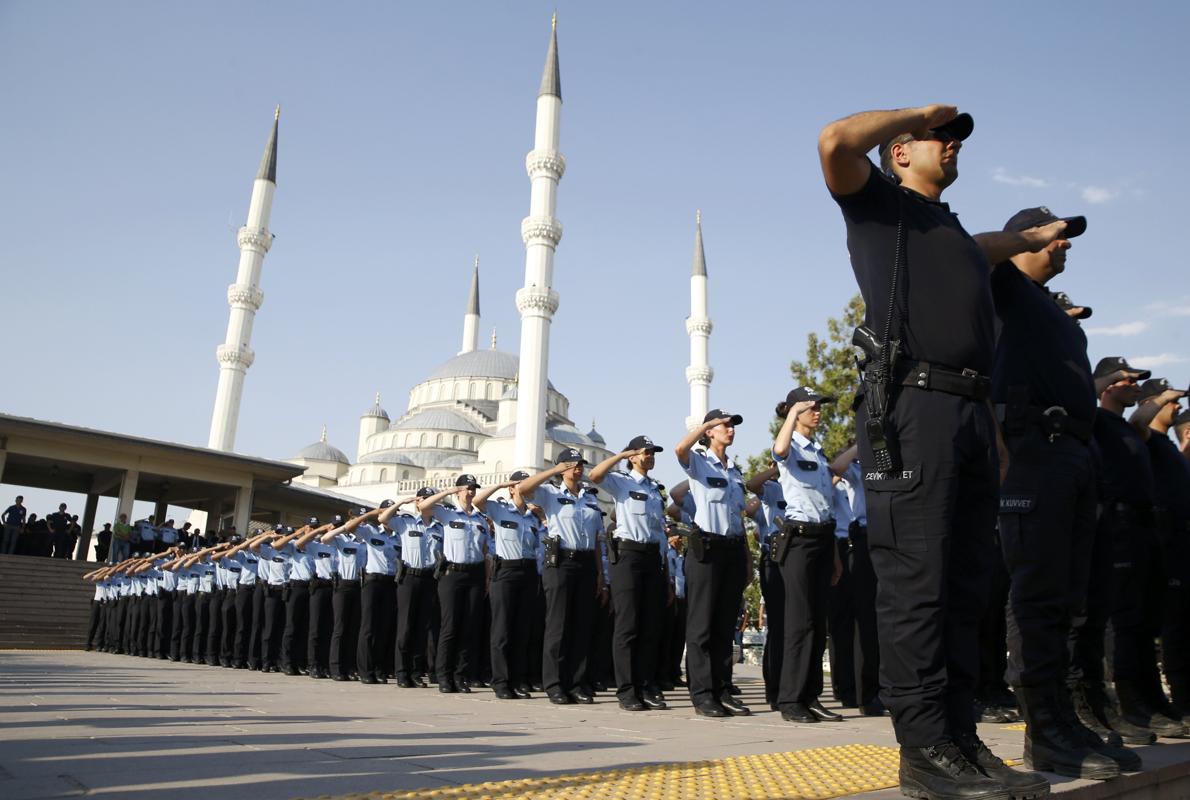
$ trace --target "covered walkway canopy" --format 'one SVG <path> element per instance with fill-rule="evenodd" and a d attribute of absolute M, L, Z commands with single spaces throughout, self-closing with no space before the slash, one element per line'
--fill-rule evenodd
<path fill-rule="evenodd" d="M 303 473 L 305 468 L 288 463 L 36 419 L 0 414 L 0 481 L 7 484 L 85 494 L 86 500 L 76 558 L 85 560 L 100 496 L 117 498 L 116 518 L 125 513 L 131 520 L 134 500 L 155 503 L 158 522 L 170 505 L 207 512 L 210 529 L 227 520 L 241 532 L 247 531 L 251 520 L 273 523 L 297 521 L 311 515 L 341 513 L 357 500 L 323 491 L 290 485 L 289 481 Z"/>

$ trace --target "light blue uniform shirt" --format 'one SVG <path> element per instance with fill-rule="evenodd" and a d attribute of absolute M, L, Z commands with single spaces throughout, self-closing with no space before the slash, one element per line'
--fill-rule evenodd
<path fill-rule="evenodd" d="M 495 554 L 501 559 L 512 560 L 535 559 L 540 544 L 541 524 L 537 517 L 527 508 L 525 512 L 521 512 L 514 505 L 503 500 L 489 500 L 485 505 L 485 511 L 495 524 Z"/>
<path fill-rule="evenodd" d="M 861 466 L 856 460 L 848 466 L 844 474 L 847 485 L 847 493 L 849 510 L 851 519 L 857 520 L 861 526 L 867 527 L 866 498 Z"/>
<path fill-rule="evenodd" d="M 317 538 L 306 544 L 305 550 L 313 564 L 315 577 L 325 580 L 333 580 L 337 567 L 337 550 L 333 547 L 322 544 Z"/>
<path fill-rule="evenodd" d="M 332 545 L 338 553 L 337 564 L 337 570 L 341 580 L 358 580 L 367 557 L 365 546 L 351 535 L 341 534 L 333 540 Z"/>
<path fill-rule="evenodd" d="M 204 593 L 209 593 L 214 590 L 216 573 L 215 567 L 210 561 L 208 556 L 204 556 L 202 560 L 199 564 L 195 565 L 198 570 L 198 580 L 197 591 Z"/>
<path fill-rule="evenodd" d="M 746 501 L 742 473 L 731 458 L 724 465 L 712 451 L 691 450 L 688 455 L 688 464 L 683 468 L 689 478 L 689 494 L 693 499 L 695 510 L 693 521 L 702 531 L 709 534 L 730 537 L 741 537 L 744 533 L 742 514 Z"/>
<path fill-rule="evenodd" d="M 178 541 L 178 533 L 177 529 L 171 526 L 164 526 L 158 529 L 161 541 L 167 545 L 175 545 Z"/>
<path fill-rule="evenodd" d="M 849 535 L 849 528 L 851 520 L 848 493 L 848 485 L 845 478 L 840 480 L 834 485 L 835 501 L 835 536 L 839 539 L 847 539 Z"/>
<path fill-rule="evenodd" d="M 254 586 L 258 581 L 259 558 L 256 553 L 246 549 L 236 554 L 235 558 L 241 568 L 239 575 L 238 585 L 243 586 Z"/>
<path fill-rule="evenodd" d="M 484 548 L 489 544 L 491 535 L 486 519 L 478 510 L 473 508 L 471 514 L 436 504 L 432 511 L 435 519 L 441 523 L 443 532 L 442 551 L 446 562 L 457 564 L 472 564 L 484 562 Z"/>
<path fill-rule="evenodd" d="M 159 579 L 159 590 L 165 592 L 171 592 L 177 589 L 177 575 L 174 571 L 166 569 L 161 569 Z"/>
<path fill-rule="evenodd" d="M 686 579 L 684 573 L 684 557 L 674 548 L 668 546 L 667 559 L 667 566 L 670 577 L 673 583 L 674 590 L 676 598 L 685 598 L 686 594 Z"/>
<path fill-rule="evenodd" d="M 293 540 L 283 547 L 283 553 L 289 560 L 290 567 L 289 580 L 296 581 L 309 581 L 313 576 L 314 567 L 312 555 L 308 551 L 308 547 L 300 551 Z"/>
<path fill-rule="evenodd" d="M 241 573 L 245 570 L 239 560 L 235 558 L 223 559 L 218 562 L 224 567 L 225 583 L 224 589 L 235 590 L 239 585 Z"/>
<path fill-rule="evenodd" d="M 263 543 L 259 549 L 258 577 L 270 586 L 282 586 L 288 579 L 288 560 L 283 553 L 278 551 L 267 543 Z"/>
<path fill-rule="evenodd" d="M 139 541 L 148 542 L 156 541 L 159 537 L 158 529 L 146 521 L 136 523 L 134 532 Z"/>
<path fill-rule="evenodd" d="M 813 523 L 826 522 L 835 518 L 835 495 L 831 469 L 820 445 L 795 431 L 792 436 L 789 451 L 784 459 L 772 453 L 779 470 L 779 479 L 784 497 L 787 503 L 786 516 L 789 520 Z"/>
<path fill-rule="evenodd" d="M 426 524 L 420 515 L 403 514 L 392 517 L 387 523 L 389 527 L 400 539 L 400 559 L 409 569 L 426 569 L 434 567 L 442 550 L 442 527 L 436 519 Z"/>
<path fill-rule="evenodd" d="M 693 496 L 688 490 L 679 505 L 679 510 L 682 522 L 687 525 L 692 525 L 694 521 L 694 517 L 696 510 Z"/>
<path fill-rule="evenodd" d="M 184 594 L 194 594 L 196 579 L 194 568 L 190 567 L 181 567 L 176 571 L 178 582 L 178 590 Z"/>
<path fill-rule="evenodd" d="M 768 480 L 764 485 L 759 496 L 761 513 L 757 521 L 759 538 L 762 550 L 767 551 L 769 544 L 769 538 L 778 531 L 778 520 L 786 515 L 787 505 L 779 482 L 775 480 Z"/>
<path fill-rule="evenodd" d="M 591 551 L 595 549 L 596 535 L 602 528 L 602 517 L 597 505 L 591 497 L 581 490 L 577 496 L 571 493 L 563 482 L 559 487 L 546 483 L 535 489 L 533 500 L 547 515 L 549 536 L 560 537 L 562 549 L 572 550 Z"/>
<path fill-rule="evenodd" d="M 365 569 L 369 575 L 395 575 L 396 570 L 397 550 L 398 542 L 397 538 L 369 523 L 362 523 L 355 531 L 356 538 L 363 543 L 366 554 Z"/>
<path fill-rule="evenodd" d="M 613 537 L 643 544 L 660 544 L 665 541 L 664 524 L 664 503 L 656 482 L 633 469 L 629 473 L 609 472 L 599 486 L 606 489 L 615 502 L 616 516 L 616 527 Z"/>

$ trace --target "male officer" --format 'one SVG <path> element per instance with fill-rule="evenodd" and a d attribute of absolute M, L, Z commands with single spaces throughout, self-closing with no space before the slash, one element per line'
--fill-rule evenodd
<path fill-rule="evenodd" d="M 474 505 L 494 522 L 494 550 L 490 585 L 491 629 L 490 645 L 493 689 L 497 699 L 526 698 L 530 697 L 527 654 L 538 585 L 536 554 L 541 541 L 541 523 L 520 494 L 518 484 L 530 475 L 526 471 L 515 471 L 507 482 L 484 489 L 475 496 Z M 510 503 L 502 499 L 490 500 L 492 494 L 502 489 L 509 491 Z"/>
<path fill-rule="evenodd" d="M 973 129 L 972 117 L 944 104 L 918 108 L 860 113 L 826 126 L 819 137 L 819 154 L 826 183 L 844 216 L 852 265 L 866 305 L 865 333 L 877 341 L 865 371 L 866 402 L 857 419 L 869 514 L 869 545 L 878 583 L 882 685 L 901 747 L 901 790 L 931 797 L 999 798 L 1011 793 L 1045 793 L 1045 779 L 1012 771 L 986 749 L 975 733 L 973 688 L 978 668 L 978 623 L 987 594 L 987 567 L 995 556 L 993 537 L 997 496 L 997 431 L 987 400 L 994 355 L 994 315 L 988 266 L 1023 252 L 1041 250 L 1062 232 L 1063 222 L 1022 232 L 996 232 L 970 236 L 940 196 L 957 177 L 958 152 Z M 884 174 L 865 155 L 879 144 Z"/>
<path fill-rule="evenodd" d="M 1148 581 L 1150 592 L 1160 594 L 1161 611 L 1160 628 L 1162 667 L 1174 700 L 1172 705 L 1165 696 L 1159 676 L 1154 671 L 1146 674 L 1140 685 L 1141 694 L 1152 706 L 1166 715 L 1186 722 L 1190 705 L 1190 569 L 1186 568 L 1190 560 L 1190 467 L 1169 438 L 1169 432 L 1180 410 L 1180 403 L 1187 393 L 1173 388 L 1165 378 L 1147 380 L 1140 388 L 1138 409 L 1130 420 L 1146 442 L 1153 470 L 1155 506 L 1154 521 L 1159 563 Z"/>
<path fill-rule="evenodd" d="M 336 515 L 330 522 L 318 527 L 312 527 L 292 543 L 295 549 L 302 551 L 313 561 L 313 572 L 309 580 L 307 612 L 308 632 L 305 642 L 294 642 L 294 647 L 302 646 L 306 647 L 306 660 L 309 676 L 314 679 L 325 679 L 330 677 L 329 664 L 330 647 L 333 628 L 333 589 L 336 572 L 337 551 L 330 546 L 322 543 L 320 537 L 346 520 L 342 515 Z"/>
<path fill-rule="evenodd" d="M 612 652 L 617 697 L 621 708 L 630 711 L 668 708 L 656 683 L 658 643 L 666 594 L 666 563 L 661 551 L 666 541 L 664 529 L 664 504 L 658 484 L 648 475 L 655 465 L 655 454 L 664 450 L 645 435 L 639 435 L 632 438 L 624 450 L 607 458 L 591 470 L 590 480 L 607 490 L 615 502 L 616 528 L 608 543 L 611 566 L 612 603 L 615 617 Z M 627 473 L 614 470 L 623 460 L 631 466 Z"/>
<path fill-rule="evenodd" d="M 440 609 L 440 629 L 436 666 L 440 693 L 470 692 L 470 687 L 476 680 L 482 642 L 483 599 L 486 579 L 485 554 L 489 551 L 491 534 L 487 518 L 473 503 L 479 485 L 474 475 L 462 474 L 456 479 L 455 486 L 421 499 L 416 503 L 420 513 L 429 512 L 442 525 L 443 537 L 442 548 L 443 560 L 437 587 Z M 459 508 L 438 505 L 452 494 Z"/>
<path fill-rule="evenodd" d="M 70 516 L 66 513 L 67 505 L 63 503 L 58 506 L 58 511 L 49 515 L 46 520 L 49 527 L 54 558 L 70 558 L 71 549 L 70 534 Z"/>
<path fill-rule="evenodd" d="M 16 544 L 26 520 L 27 511 L 23 504 L 23 496 L 17 496 L 13 505 L 6 509 L 0 519 L 3 525 L 3 537 L 0 541 L 0 554 L 13 554 L 16 549 Z"/>
<path fill-rule="evenodd" d="M 397 685 L 402 688 L 427 687 L 421 678 L 422 672 L 433 672 L 433 665 L 428 663 L 426 651 L 429 631 L 437 627 L 435 604 L 437 589 L 436 568 L 441 558 L 443 529 L 428 510 L 415 515 L 397 512 L 411 500 L 396 503 L 388 500 L 381 504 L 382 511 L 378 521 L 394 532 L 400 539 L 400 562 L 397 573 L 397 619 L 395 643 L 395 671 Z M 418 490 L 413 500 L 421 500 L 435 495 L 433 488 L 427 486 Z"/>
<path fill-rule="evenodd" d="M 336 549 L 336 577 L 332 602 L 334 622 L 332 631 L 329 660 L 331 678 L 336 681 L 349 681 L 356 672 L 356 659 L 358 647 L 358 634 L 361 620 L 360 607 L 360 584 L 361 574 L 366 558 L 364 547 L 354 535 L 354 530 L 363 520 L 350 520 L 323 535 L 320 542 Z"/>
<path fill-rule="evenodd" d="M 1020 232 L 1063 221 L 1066 229 L 1041 251 L 1020 253 L 994 267 L 991 280 L 994 303 L 1001 325 L 993 369 L 992 397 L 1010 455 L 1008 472 L 1000 494 L 999 539 L 1010 579 L 1007 609 L 1008 679 L 1026 716 L 1025 765 L 1072 777 L 1107 779 L 1117 776 L 1121 768 L 1139 769 L 1140 759 L 1132 752 L 1105 744 L 1098 736 L 1087 734 L 1064 709 L 1071 706 L 1065 679 L 1069 662 L 1068 639 L 1072 620 L 1085 603 L 1094 538 L 1096 496 L 1091 438 L 1095 412 L 1094 380 L 1086 353 L 1086 337 L 1077 322 L 1052 297 L 1045 284 L 1064 271 L 1071 239 L 1086 231 L 1085 217 L 1058 218 L 1046 206 L 1021 210 L 1005 223 L 1005 231 Z"/>
<path fill-rule="evenodd" d="M 519 486 L 521 496 L 541 507 L 546 516 L 549 534 L 546 538 L 543 583 L 546 600 L 546 618 L 544 635 L 542 672 L 544 689 L 553 704 L 593 703 L 594 699 L 587 688 L 590 628 L 596 594 L 603 588 L 596 557 L 596 528 L 602 524 L 598 507 L 586 501 L 581 481 L 586 461 L 576 449 L 568 448 L 560 452 L 553 467 L 524 479 Z M 558 487 L 546 482 L 556 477 L 562 478 Z"/>

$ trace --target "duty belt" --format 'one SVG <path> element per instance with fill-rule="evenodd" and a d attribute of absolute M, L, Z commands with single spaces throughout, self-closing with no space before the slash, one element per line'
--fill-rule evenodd
<path fill-rule="evenodd" d="M 289 586 L 295 586 L 304 587 L 308 588 L 309 584 L 309 580 L 290 580 L 288 583 Z"/>
<path fill-rule="evenodd" d="M 745 541 L 744 536 L 729 536 L 710 534 L 704 534 L 704 546 L 708 549 L 716 549 L 737 548 L 743 545 Z"/>
<path fill-rule="evenodd" d="M 954 370 L 950 368 L 924 361 L 911 361 L 900 364 L 897 368 L 900 376 L 897 382 L 904 386 L 951 394 L 979 401 L 987 399 L 990 393 L 990 379 L 971 369 Z"/>
<path fill-rule="evenodd" d="M 559 550 L 559 558 L 570 560 L 594 560 L 595 554 L 593 550 L 576 550 L 561 548 Z"/>
<path fill-rule="evenodd" d="M 385 580 L 392 581 L 396 576 L 392 574 L 384 574 L 370 573 L 365 576 L 364 581 L 365 583 L 377 580 Z"/>
<path fill-rule="evenodd" d="M 404 570 L 404 574 L 406 577 L 411 576 L 419 577 L 423 576 L 432 575 L 434 571 L 434 567 L 420 568 L 413 568 L 406 566 Z"/>
<path fill-rule="evenodd" d="M 496 561 L 501 567 L 517 568 L 536 566 L 536 558 L 511 559 L 497 558 Z"/>
<path fill-rule="evenodd" d="M 617 546 L 621 551 L 638 552 L 659 552 L 659 543 L 642 543 L 621 538 L 616 538 Z"/>
<path fill-rule="evenodd" d="M 316 577 L 310 580 L 310 586 L 313 588 L 318 588 L 324 586 L 333 586 L 333 580 L 329 579 Z"/>
<path fill-rule="evenodd" d="M 782 527 L 784 532 L 792 535 L 804 537 L 816 537 L 828 534 L 833 534 L 837 525 L 834 520 L 819 523 L 793 520 L 790 520 L 786 518 Z"/>
<path fill-rule="evenodd" d="M 469 572 L 476 571 L 483 568 L 483 562 L 465 563 L 459 563 L 447 562 L 443 571 L 450 572 Z"/>
<path fill-rule="evenodd" d="M 853 537 L 857 535 L 867 535 L 867 527 L 859 522 L 859 520 L 853 520 L 849 525 L 848 529 L 849 535 Z"/>
<path fill-rule="evenodd" d="M 1124 521 L 1145 526 L 1151 526 L 1154 522 L 1154 511 L 1151 505 L 1125 501 L 1116 501 L 1108 500 L 1103 503 L 1103 512 L 1105 516 L 1109 515 Z"/>
<path fill-rule="evenodd" d="M 1093 435 L 1093 424 L 1071 417 L 1063 406 L 1053 406 L 1043 409 L 1037 406 L 1015 406 L 1011 404 L 997 404 L 996 409 L 997 419 L 1006 425 L 1023 422 L 1039 427 L 1051 440 L 1060 435 L 1069 435 L 1088 445 Z"/>

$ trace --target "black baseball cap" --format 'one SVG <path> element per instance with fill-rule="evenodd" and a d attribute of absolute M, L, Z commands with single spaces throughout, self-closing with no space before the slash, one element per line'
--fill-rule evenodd
<path fill-rule="evenodd" d="M 1091 317 L 1093 312 L 1092 308 L 1087 306 L 1081 306 L 1074 303 L 1065 292 L 1056 292 L 1051 295 L 1055 302 L 1063 312 L 1078 308 L 1082 310 L 1074 317 L 1077 319 L 1085 319 Z"/>
<path fill-rule="evenodd" d="M 337 526 L 342 525 L 346 521 L 344 515 L 340 514 L 335 514 L 331 520 L 332 524 Z"/>
<path fill-rule="evenodd" d="M 479 488 L 480 485 L 474 475 L 465 473 L 456 478 L 455 487 L 462 487 Z"/>
<path fill-rule="evenodd" d="M 1139 380 L 1146 380 L 1151 377 L 1151 371 L 1135 369 L 1129 365 L 1125 357 L 1105 357 L 1097 363 L 1093 372 L 1093 376 L 1096 392 L 1101 393 L 1110 385 L 1130 375 Z"/>
<path fill-rule="evenodd" d="M 510 481 L 520 482 L 530 477 L 530 473 L 524 470 L 519 470 L 512 473 L 509 477 Z"/>
<path fill-rule="evenodd" d="M 386 499 L 382 501 L 379 507 L 382 509 L 384 509 L 394 505 L 395 501 L 391 499 Z"/>
<path fill-rule="evenodd" d="M 437 493 L 433 487 L 429 486 L 425 486 L 417 490 L 416 495 L 417 498 L 422 499 L 429 497 Z"/>
<path fill-rule="evenodd" d="M 284 531 L 285 526 L 281 522 L 274 525 L 272 530 L 279 533 Z"/>
<path fill-rule="evenodd" d="M 1138 401 L 1143 401 L 1158 396 L 1164 392 L 1169 391 L 1178 391 L 1178 398 L 1186 396 L 1187 392 L 1182 390 L 1174 390 L 1167 379 L 1163 378 L 1154 378 L 1144 382 L 1140 387 L 1140 393 Z"/>
<path fill-rule="evenodd" d="M 1076 237 L 1086 232 L 1087 224 L 1085 216 L 1058 217 L 1047 207 L 1041 206 L 1021 210 L 1011 217 L 1004 226 L 1003 230 L 1017 232 L 1047 224 L 1060 220 L 1066 222 L 1067 226 L 1060 238 L 1067 239 Z"/>
<path fill-rule="evenodd" d="M 626 451 L 647 448 L 650 453 L 664 452 L 664 448 L 655 444 L 648 436 L 643 435 L 639 435 L 632 438 L 625 449 Z"/>
<path fill-rule="evenodd" d="M 555 460 L 555 465 L 572 462 L 577 462 L 583 464 L 589 463 L 582 455 L 579 451 L 573 448 L 566 448 L 559 453 Z"/>
<path fill-rule="evenodd" d="M 974 126 L 973 117 L 968 113 L 964 112 L 956 115 L 955 119 L 929 130 L 935 133 L 943 133 L 959 141 L 965 141 L 973 131 Z M 878 152 L 882 155 L 891 142 L 898 140 L 899 136 L 880 144 Z"/>
<path fill-rule="evenodd" d="M 320 524 L 320 519 L 316 516 L 312 516 L 308 518 L 307 523 L 310 527 L 318 527 Z"/>
<path fill-rule="evenodd" d="M 716 408 L 708 411 L 703 420 L 704 423 L 709 422 L 715 419 L 730 418 L 730 423 L 734 426 L 743 423 L 743 417 L 738 414 L 730 414 L 720 409 Z"/>
<path fill-rule="evenodd" d="M 821 395 L 815 390 L 810 387 L 802 386 L 792 390 L 787 394 L 786 403 L 791 406 L 796 403 L 809 401 L 821 404 L 826 403 L 832 403 L 836 401 L 835 397 Z"/>

